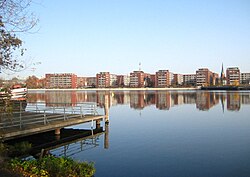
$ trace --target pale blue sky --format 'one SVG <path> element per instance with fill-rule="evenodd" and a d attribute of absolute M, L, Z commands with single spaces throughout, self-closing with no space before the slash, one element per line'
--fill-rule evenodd
<path fill-rule="evenodd" d="M 101 71 L 109 71 L 115 74 L 127 74 L 134 70 L 138 70 L 140 61 L 143 72 L 154 73 L 160 69 L 168 69 L 175 73 L 195 73 L 197 68 L 206 67 L 215 72 L 220 72 L 222 61 L 225 68 L 231 66 L 239 66 L 242 72 L 250 72 L 250 0 L 180 0 L 176 1 L 158 0 L 76 0 L 72 1 L 60 0 L 44 0 L 39 4 L 32 5 L 33 10 L 41 20 L 38 26 L 39 30 L 36 34 L 27 34 L 23 37 L 27 51 L 25 56 L 28 60 L 33 59 L 34 62 L 41 62 L 41 64 L 35 66 L 36 70 L 34 73 L 29 69 L 22 73 L 17 74 L 21 76 L 34 75 L 40 77 L 47 73 L 59 73 L 66 72 L 75 73 L 80 76 L 92 76 Z"/>

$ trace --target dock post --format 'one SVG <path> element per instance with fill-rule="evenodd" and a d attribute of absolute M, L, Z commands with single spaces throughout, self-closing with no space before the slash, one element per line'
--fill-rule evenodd
<path fill-rule="evenodd" d="M 109 148 L 109 126 L 106 122 L 105 126 L 105 130 L 104 143 L 104 148 L 107 149 Z"/>
<path fill-rule="evenodd" d="M 101 125 L 101 120 L 96 120 L 96 129 L 99 129 Z"/>
<path fill-rule="evenodd" d="M 105 94 L 105 102 L 104 106 L 105 116 L 105 123 L 109 123 L 109 103 L 108 96 L 109 95 Z"/>
<path fill-rule="evenodd" d="M 60 140 L 60 128 L 56 128 L 58 129 L 55 129 L 55 140 L 58 140 L 56 141 Z"/>
<path fill-rule="evenodd" d="M 60 135 L 60 128 L 56 128 L 58 129 L 55 129 L 55 135 Z"/>

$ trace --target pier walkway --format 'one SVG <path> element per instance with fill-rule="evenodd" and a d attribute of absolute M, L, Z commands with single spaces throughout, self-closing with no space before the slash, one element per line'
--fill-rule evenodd
<path fill-rule="evenodd" d="M 92 122 L 92 127 L 94 120 L 98 125 L 102 120 L 106 122 L 108 121 L 108 116 L 98 114 L 97 109 L 96 103 L 79 103 L 76 105 L 72 105 L 64 103 L 50 103 L 45 105 L 44 103 L 28 103 L 25 107 L 21 101 L 20 104 L 20 108 L 17 112 L 16 110 L 9 113 L 7 112 L 0 114 L 0 141 L 8 140 L 38 133 L 47 132 L 55 129 L 55 134 L 60 134 L 60 129 L 64 127 L 80 124 L 88 122 Z"/>

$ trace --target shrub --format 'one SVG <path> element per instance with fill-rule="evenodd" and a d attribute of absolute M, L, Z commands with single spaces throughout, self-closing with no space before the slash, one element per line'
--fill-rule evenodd
<path fill-rule="evenodd" d="M 23 175 L 23 176 L 44 177 L 90 177 L 94 175 L 95 171 L 94 165 L 93 163 L 81 162 L 74 161 L 74 160 L 70 158 L 62 157 L 58 158 L 53 156 L 46 156 L 46 157 L 36 160 L 22 161 L 18 159 L 14 159 L 9 162 L 8 168 L 17 173 L 19 173 Z"/>

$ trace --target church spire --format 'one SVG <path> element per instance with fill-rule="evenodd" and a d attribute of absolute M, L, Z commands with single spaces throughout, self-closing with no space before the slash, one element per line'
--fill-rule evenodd
<path fill-rule="evenodd" d="M 224 71 L 223 62 L 222 64 L 221 73 L 220 82 L 221 80 L 221 85 L 226 85 L 226 79 Z"/>
<path fill-rule="evenodd" d="M 221 76 L 221 78 L 224 78 L 225 77 L 223 64 L 222 62 Z"/>

